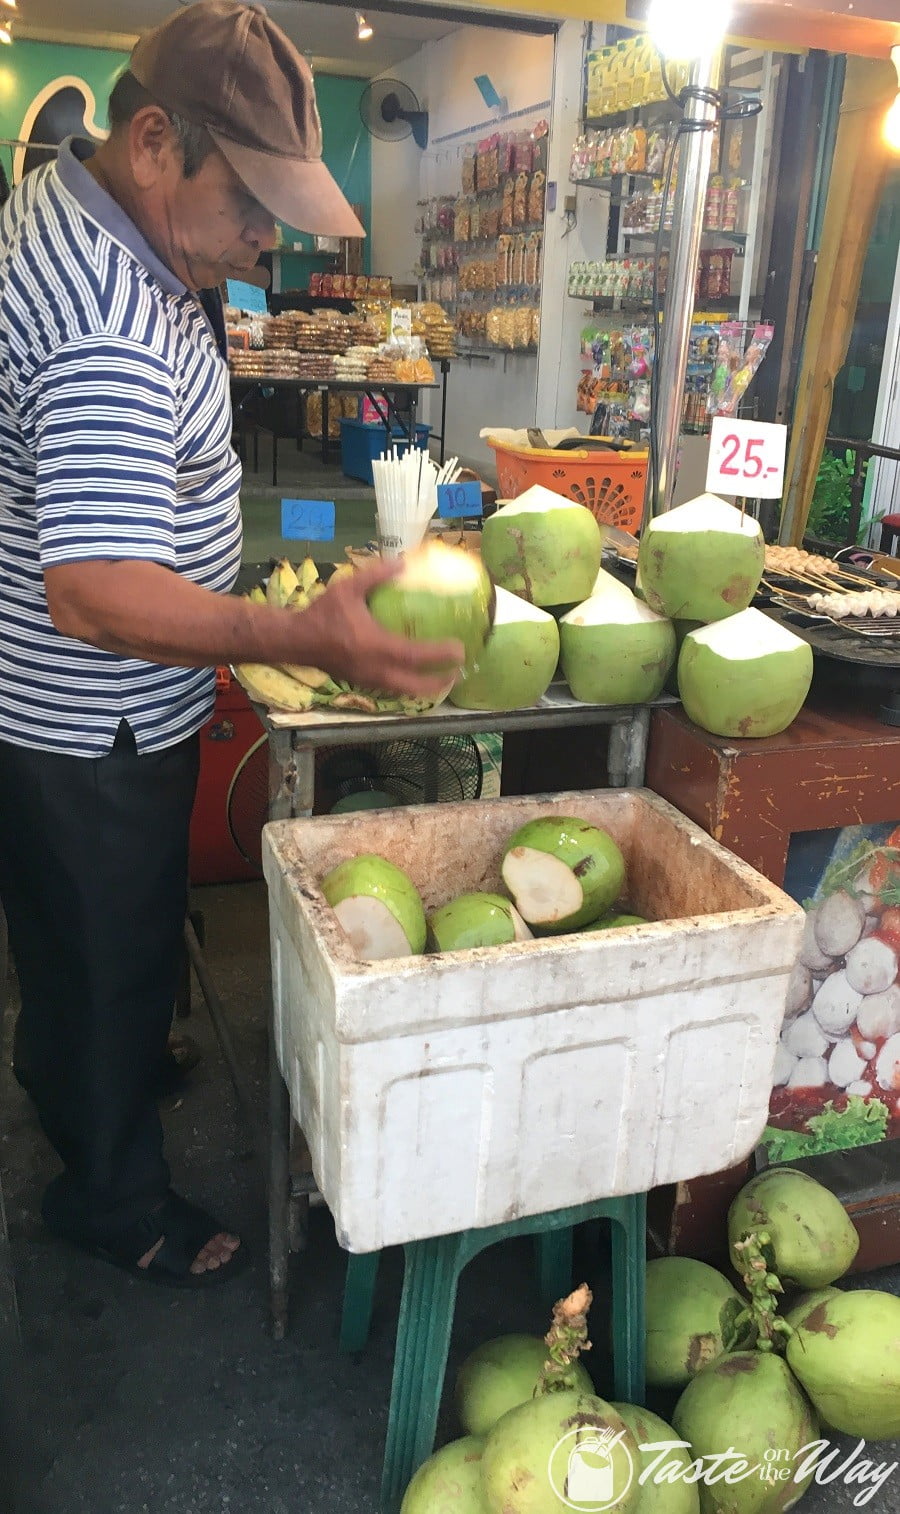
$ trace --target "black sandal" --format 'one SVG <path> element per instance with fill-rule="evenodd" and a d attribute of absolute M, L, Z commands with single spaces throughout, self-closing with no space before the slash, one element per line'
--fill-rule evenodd
<path fill-rule="evenodd" d="M 171 1287 L 198 1290 L 221 1284 L 243 1271 L 248 1259 L 243 1245 L 233 1253 L 230 1260 L 218 1267 L 195 1273 L 190 1270 L 195 1258 L 212 1237 L 223 1232 L 223 1226 L 205 1211 L 170 1190 L 161 1204 L 142 1218 L 103 1242 L 91 1241 L 53 1226 L 54 1231 L 83 1250 L 141 1279 Z M 138 1265 L 141 1258 L 161 1240 L 162 1244 L 150 1263 L 143 1267 Z"/>

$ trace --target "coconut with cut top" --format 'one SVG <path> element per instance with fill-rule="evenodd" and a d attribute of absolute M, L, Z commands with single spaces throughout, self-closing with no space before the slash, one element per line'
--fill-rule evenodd
<path fill-rule="evenodd" d="M 598 523 L 588 508 L 538 485 L 501 507 L 484 522 L 481 547 L 483 562 L 497 584 L 538 606 L 574 605 L 589 597 L 601 566 L 602 532 Z"/>
<path fill-rule="evenodd" d="M 504 711 L 528 707 L 540 699 L 553 679 L 559 656 L 559 630 L 553 616 L 502 588 L 497 588 L 493 632 L 486 644 L 466 667 L 461 678 L 450 693 L 450 703 L 466 709 Z"/>
<path fill-rule="evenodd" d="M 497 946 L 532 939 L 532 933 L 510 900 L 499 895 L 486 892 L 474 892 L 461 895 L 433 912 L 427 920 L 430 943 L 435 951 L 447 952 Z"/>
<path fill-rule="evenodd" d="M 438 641 L 451 637 L 464 645 L 466 661 L 474 660 L 490 634 L 494 603 L 494 591 L 487 572 L 478 555 L 431 540 L 405 555 L 399 575 L 374 588 L 368 602 L 371 615 L 383 628 L 414 640 Z"/>
<path fill-rule="evenodd" d="M 423 954 L 426 942 L 426 923 L 424 909 L 416 887 L 404 870 L 377 854 L 364 854 L 341 862 L 321 880 L 320 888 L 356 953 L 362 960 L 373 961 Z"/>
<path fill-rule="evenodd" d="M 751 609 L 693 632 L 685 638 L 678 661 L 678 688 L 686 713 L 695 724 L 716 735 L 737 738 L 761 738 L 775 735 L 785 730 L 797 716 L 809 692 L 813 671 L 813 654 L 809 645 L 761 612 Z"/>
<path fill-rule="evenodd" d="M 522 918 L 535 932 L 553 934 L 575 932 L 604 916 L 619 896 L 625 880 L 625 865 L 621 850 L 610 835 L 585 821 L 570 817 L 547 816 L 534 819 L 522 826 L 508 842 L 501 866 L 502 878 Z"/>
<path fill-rule="evenodd" d="M 602 574 L 592 596 L 560 620 L 561 662 L 563 674 L 575 698 L 586 703 L 615 705 L 645 702 L 657 697 L 676 658 L 676 633 L 671 621 L 659 615 L 613 578 L 614 589 L 602 582 L 610 575 Z"/>
<path fill-rule="evenodd" d="M 729 617 L 749 606 L 761 580 L 765 561 L 765 543 L 759 523 L 715 495 L 706 494 L 652 519 L 641 537 L 638 562 L 641 591 L 651 609 L 672 619 L 693 620 L 708 623 Z"/>

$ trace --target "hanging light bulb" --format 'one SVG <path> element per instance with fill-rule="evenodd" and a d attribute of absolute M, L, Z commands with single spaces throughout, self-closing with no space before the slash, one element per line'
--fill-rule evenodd
<path fill-rule="evenodd" d="M 884 125 L 884 137 L 888 146 L 894 150 L 900 152 L 900 46 L 895 46 L 892 50 L 891 56 L 898 74 L 898 94 L 886 117 Z"/>
<path fill-rule="evenodd" d="M 731 16 L 730 0 L 651 0 L 647 22 L 650 37 L 664 58 L 684 60 L 710 55 L 715 52 L 725 37 Z"/>
<path fill-rule="evenodd" d="M 371 25 L 363 14 L 358 12 L 356 16 L 358 31 L 357 30 L 358 41 L 364 41 L 369 40 L 373 34 L 373 29 Z"/>
<path fill-rule="evenodd" d="M 12 41 L 12 33 L 10 24 L 6 21 L 0 21 L 0 45 L 11 45 Z"/>
<path fill-rule="evenodd" d="M 17 10 L 17 0 L 2 0 L 2 4 L 8 8 L 12 10 Z"/>

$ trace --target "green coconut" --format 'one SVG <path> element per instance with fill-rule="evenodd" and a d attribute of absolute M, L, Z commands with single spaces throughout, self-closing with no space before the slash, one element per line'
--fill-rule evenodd
<path fill-rule="evenodd" d="M 449 952 L 485 947 L 493 947 L 533 938 L 531 932 L 510 900 L 492 893 L 476 892 L 464 894 L 436 910 L 427 918 L 429 940 L 434 951 Z"/>
<path fill-rule="evenodd" d="M 672 619 L 693 620 L 708 623 L 729 617 L 749 606 L 761 580 L 765 562 L 765 541 L 758 522 L 714 495 L 706 494 L 654 518 L 641 535 L 638 562 L 642 593 L 653 610 Z"/>
<path fill-rule="evenodd" d="M 779 734 L 792 723 L 805 702 L 812 681 L 813 657 L 811 646 L 761 612 L 749 608 L 725 621 L 701 628 L 685 636 L 678 662 L 678 689 L 687 715 L 698 726 L 716 735 L 740 738 L 760 738 Z"/>
<path fill-rule="evenodd" d="M 734 1244 L 748 1234 L 766 1232 L 773 1270 L 784 1284 L 807 1289 L 823 1289 L 848 1272 L 859 1248 L 859 1236 L 838 1197 L 803 1171 L 786 1167 L 776 1167 L 756 1175 L 736 1196 L 728 1213 L 728 1232 L 732 1263 L 738 1272 L 743 1271 Z"/>
<path fill-rule="evenodd" d="M 430 539 L 405 555 L 399 575 L 376 587 L 367 601 L 372 616 L 384 629 L 414 640 L 456 639 L 464 645 L 466 663 L 473 662 L 489 637 L 493 612 L 494 592 L 488 574 L 477 555 Z"/>
<path fill-rule="evenodd" d="M 502 588 L 497 588 L 493 633 L 449 694 L 450 703 L 467 709 L 505 711 L 532 706 L 542 697 L 553 678 L 559 658 L 559 630 L 553 616 Z"/>
<path fill-rule="evenodd" d="M 472 1352 L 460 1368 L 456 1383 L 456 1407 L 461 1426 L 469 1434 L 485 1436 L 503 1415 L 532 1398 L 548 1356 L 548 1347 L 543 1339 L 526 1335 L 507 1335 L 485 1343 Z M 590 1395 L 593 1391 L 592 1379 L 580 1361 L 575 1361 L 571 1368 L 576 1390 Z"/>
<path fill-rule="evenodd" d="M 561 1514 L 565 1511 L 603 1509 L 604 1514 L 631 1514 L 639 1501 L 639 1451 L 634 1437 L 614 1407 L 594 1395 L 565 1390 L 542 1394 L 504 1414 L 488 1434 L 482 1458 L 482 1481 L 488 1514 Z"/>
<path fill-rule="evenodd" d="M 575 698 L 586 703 L 613 705 L 643 703 L 659 695 L 676 658 L 676 637 L 672 622 L 657 614 L 614 580 L 617 589 L 609 590 L 605 585 L 560 622 L 561 663 L 563 674 Z"/>
<path fill-rule="evenodd" d="M 721 1473 L 737 1465 L 726 1463 L 717 1480 L 707 1479 L 699 1485 L 701 1514 L 781 1514 L 796 1503 L 812 1480 L 814 1469 L 796 1461 L 797 1453 L 818 1438 L 818 1426 L 813 1409 L 785 1362 L 775 1354 L 746 1351 L 726 1354 L 692 1379 L 677 1402 L 672 1422 L 680 1438 L 689 1442 L 694 1459 L 721 1456 L 733 1448 L 747 1465 L 745 1477 L 731 1481 Z M 778 1460 L 771 1461 L 771 1452 L 778 1452 Z"/>
<path fill-rule="evenodd" d="M 900 1297 L 871 1289 L 836 1293 L 806 1315 L 787 1345 L 787 1362 L 827 1424 L 841 1432 L 868 1440 L 893 1439 L 900 1436 Z"/>
<path fill-rule="evenodd" d="M 646 918 L 635 914 L 621 913 L 611 913 L 583 928 L 583 933 L 587 933 L 625 928 L 649 923 Z"/>
<path fill-rule="evenodd" d="M 487 1514 L 487 1507 L 483 1498 L 481 1468 L 484 1441 L 481 1437 L 467 1436 L 443 1447 L 418 1469 L 407 1488 L 399 1514 Z"/>
<path fill-rule="evenodd" d="M 652 1387 L 682 1388 L 702 1369 L 737 1344 L 734 1338 L 735 1323 L 745 1306 L 740 1296 L 729 1280 L 711 1266 L 691 1258 L 670 1256 L 648 1262 L 646 1277 L 646 1379 Z"/>
<path fill-rule="evenodd" d="M 531 928 L 541 933 L 558 934 L 574 932 L 604 916 L 618 897 L 625 881 L 625 861 L 613 837 L 585 821 L 570 817 L 547 816 L 528 821 L 508 840 L 501 867 L 503 880 L 521 916 Z"/>
<path fill-rule="evenodd" d="M 484 522 L 481 547 L 483 562 L 497 584 L 536 605 L 547 607 L 579 603 L 590 595 L 601 566 L 602 531 L 589 509 L 542 487 L 535 486 L 502 507 Z"/>
<path fill-rule="evenodd" d="M 634 1437 L 639 1447 L 641 1474 L 648 1478 L 641 1486 L 635 1514 L 699 1514 L 700 1500 L 697 1484 L 674 1472 L 668 1477 L 663 1469 L 680 1469 L 686 1475 L 692 1464 L 692 1456 L 683 1446 L 675 1446 L 664 1453 L 661 1448 L 666 1442 L 677 1442 L 680 1438 L 671 1426 L 647 1409 L 630 1404 L 615 1403 L 611 1406 L 617 1411 Z"/>
<path fill-rule="evenodd" d="M 403 870 L 378 854 L 364 854 L 340 863 L 321 880 L 321 890 L 358 956 L 363 960 L 391 959 L 424 953 L 426 940 L 426 923 L 423 905 L 415 885 Z"/>

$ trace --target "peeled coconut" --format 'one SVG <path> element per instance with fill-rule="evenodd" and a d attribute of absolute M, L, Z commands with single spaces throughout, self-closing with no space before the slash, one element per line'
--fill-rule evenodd
<path fill-rule="evenodd" d="M 678 688 L 686 713 L 695 724 L 716 735 L 741 738 L 774 736 L 785 730 L 797 716 L 809 692 L 813 670 L 813 651 L 808 644 L 758 610 L 747 609 L 724 621 L 703 627 L 685 637 L 678 661 Z"/>
<path fill-rule="evenodd" d="M 712 494 L 705 494 L 652 520 L 641 536 L 638 562 L 642 592 L 652 610 L 673 619 L 687 619 L 707 623 L 727 618 L 748 607 L 761 581 L 765 560 L 765 545 L 761 529 L 757 521 Z"/>
<path fill-rule="evenodd" d="M 602 534 L 598 523 L 589 509 L 537 485 L 497 510 L 484 522 L 481 547 L 483 562 L 497 584 L 538 606 L 578 604 L 590 595 L 601 566 Z"/>
<path fill-rule="evenodd" d="M 684 1478 L 692 1464 L 692 1456 L 682 1445 L 665 1452 L 642 1448 L 663 1445 L 668 1442 L 677 1442 L 680 1438 L 671 1426 L 647 1409 L 630 1404 L 615 1403 L 611 1406 L 617 1411 L 635 1438 L 640 1449 L 640 1474 L 649 1474 L 645 1483 L 641 1486 L 635 1514 L 699 1514 L 700 1500 L 697 1483 Z M 655 1479 L 664 1467 L 681 1468 L 681 1475 L 671 1479 L 666 1475 L 658 1483 Z"/>
<path fill-rule="evenodd" d="M 625 593 L 598 591 L 560 620 L 561 663 L 563 674 L 575 698 L 585 703 L 616 705 L 647 702 L 659 695 L 676 657 L 676 636 L 672 622 L 655 613 L 626 589 Z"/>
<path fill-rule="evenodd" d="M 450 693 L 450 702 L 462 708 L 504 711 L 532 706 L 542 697 L 553 678 L 559 658 L 559 630 L 553 616 L 499 587 L 496 591 L 496 607 L 492 634 Z"/>
<path fill-rule="evenodd" d="M 456 1383 L 456 1406 L 461 1427 L 471 1435 L 485 1436 L 503 1415 L 532 1398 L 548 1356 L 548 1347 L 543 1339 L 526 1335 L 508 1335 L 485 1343 L 472 1352 L 460 1368 Z M 592 1380 L 582 1363 L 576 1360 L 571 1367 L 577 1390 L 586 1394 L 593 1393 Z"/>
<path fill-rule="evenodd" d="M 814 1464 L 798 1482 L 793 1479 L 804 1463 L 796 1461 L 797 1453 L 818 1438 L 818 1425 L 812 1408 L 785 1362 L 774 1354 L 748 1351 L 726 1354 L 688 1383 L 676 1406 L 672 1420 L 680 1438 L 689 1441 L 694 1458 L 715 1457 L 733 1448 L 751 1468 L 761 1468 L 754 1475 L 732 1482 L 723 1475 L 700 1485 L 700 1503 L 703 1514 L 782 1514 L 798 1501 L 814 1476 Z M 771 1480 L 763 1474 L 774 1447 L 783 1459 L 775 1463 Z M 782 1482 L 779 1475 L 785 1466 L 791 1467 L 791 1476 Z"/>
<path fill-rule="evenodd" d="M 807 1289 L 825 1288 L 847 1272 L 859 1248 L 859 1236 L 839 1199 L 829 1190 L 802 1171 L 788 1167 L 776 1167 L 755 1176 L 739 1193 L 729 1209 L 728 1228 L 732 1264 L 740 1271 L 734 1244 L 749 1232 L 768 1232 L 774 1271 L 783 1282 Z"/>
<path fill-rule="evenodd" d="M 671 1256 L 650 1261 L 646 1274 L 646 1379 L 651 1387 L 682 1388 L 698 1372 L 735 1344 L 733 1337 L 735 1322 L 745 1306 L 733 1285 L 718 1271 L 705 1263 L 685 1257 Z"/>
<path fill-rule="evenodd" d="M 467 1436 L 443 1447 L 419 1468 L 407 1488 L 399 1514 L 488 1514 L 482 1495 L 481 1470 L 483 1438 Z"/>
<path fill-rule="evenodd" d="M 464 894 L 433 912 L 428 918 L 429 937 L 435 951 L 448 952 L 503 945 L 511 942 L 532 939 L 532 933 L 510 901 L 497 894 L 478 892 Z"/>
<path fill-rule="evenodd" d="M 839 1431 L 868 1440 L 891 1439 L 900 1436 L 900 1297 L 873 1290 L 838 1292 L 805 1315 L 787 1344 L 787 1362 L 827 1424 Z"/>
<path fill-rule="evenodd" d="M 493 587 L 478 555 L 436 541 L 427 542 L 406 554 L 398 576 L 376 587 L 367 601 L 372 616 L 384 629 L 414 640 L 440 640 L 452 638 L 463 642 L 466 663 L 474 661 L 490 634 L 493 611 Z"/>
<path fill-rule="evenodd" d="M 426 923 L 424 909 L 416 887 L 404 871 L 386 859 L 375 854 L 366 854 L 343 861 L 321 880 L 321 890 L 358 956 L 363 960 L 380 960 L 423 954 L 426 942 Z"/>
<path fill-rule="evenodd" d="M 488 1514 L 560 1514 L 575 1509 L 603 1508 L 604 1514 L 631 1514 L 639 1502 L 639 1451 L 633 1435 L 612 1405 L 593 1395 L 566 1390 L 542 1394 L 504 1414 L 488 1434 L 482 1460 L 482 1482 Z"/>
<path fill-rule="evenodd" d="M 604 916 L 619 895 L 625 880 L 625 861 L 617 844 L 606 832 L 578 818 L 549 816 L 528 821 L 509 839 L 501 866 L 502 877 L 520 915 L 530 927 L 542 933 L 557 934 L 574 932 Z"/>

